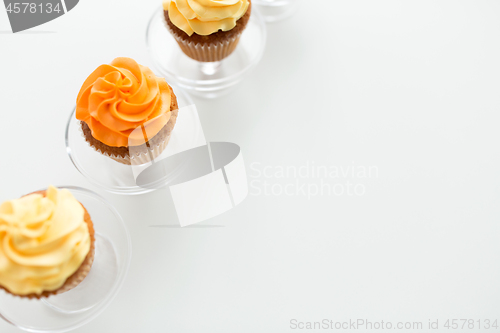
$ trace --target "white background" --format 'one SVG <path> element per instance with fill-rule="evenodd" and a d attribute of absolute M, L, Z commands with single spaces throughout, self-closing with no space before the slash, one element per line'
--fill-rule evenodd
<path fill-rule="evenodd" d="M 442 325 L 447 318 L 500 319 L 499 171 L 500 47 L 500 1 L 361 1 L 305 0 L 295 17 L 269 26 L 267 48 L 260 66 L 230 95 L 216 100 L 195 99 L 208 141 L 231 141 L 241 145 L 250 178 L 256 174 L 249 165 L 298 167 L 308 162 L 329 166 L 378 166 L 378 177 L 354 180 L 366 186 L 365 196 L 251 195 L 234 210 L 201 224 L 206 227 L 176 228 L 177 219 L 167 190 L 132 198 L 109 194 L 95 188 L 75 170 L 64 150 L 64 128 L 82 82 L 97 66 L 119 56 L 128 56 L 147 66 L 152 64 L 145 47 L 145 29 L 151 13 L 160 6 L 160 0 L 136 1 L 82 0 L 75 9 L 58 19 L 24 33 L 10 34 L 6 11 L 0 9 L 0 139 L 2 143 L 0 202 L 52 184 L 71 184 L 93 189 L 110 200 L 121 211 L 132 234 L 133 252 L 130 272 L 118 297 L 102 315 L 76 332 L 290 332 L 290 319 L 302 321 L 365 319 L 376 321 L 424 321 L 439 319 Z M 259 178 L 286 186 L 296 179 Z M 0 321 L 0 333 L 18 332 Z M 319 181 L 301 178 L 302 183 Z M 151 225 L 171 225 L 162 229 Z"/>

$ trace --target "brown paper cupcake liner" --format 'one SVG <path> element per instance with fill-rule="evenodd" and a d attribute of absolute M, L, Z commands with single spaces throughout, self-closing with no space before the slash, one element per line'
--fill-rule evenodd
<path fill-rule="evenodd" d="M 171 29 L 169 25 L 165 23 L 166 28 L 169 30 L 183 52 L 189 57 L 197 61 L 204 62 L 215 62 L 220 61 L 232 54 L 239 42 L 242 32 L 223 41 L 216 41 L 209 43 L 205 43 L 203 44 L 185 40 L 175 31 Z"/>
<path fill-rule="evenodd" d="M 52 295 L 57 295 L 68 291 L 76 287 L 83 281 L 90 271 L 94 260 L 95 252 L 95 232 L 91 218 L 86 208 L 82 205 L 84 209 L 84 219 L 88 226 L 91 242 L 89 252 L 83 262 L 80 266 L 71 276 L 67 278 L 64 284 L 59 288 L 53 291 L 45 291 L 40 294 L 17 295 L 11 292 L 7 289 L 1 286 L 0 285 L 0 289 L 4 290 L 10 294 L 18 297 L 32 299 L 37 299 L 46 298 Z M 46 191 L 38 191 L 29 194 L 34 194 L 38 193 L 46 196 Z"/>
<path fill-rule="evenodd" d="M 121 156 L 113 154 L 103 151 L 92 144 L 86 140 L 81 126 L 78 126 L 79 130 L 82 136 L 88 145 L 90 147 L 94 150 L 102 155 L 110 158 L 122 164 L 129 165 L 139 165 L 144 164 L 150 162 L 160 156 L 161 154 L 167 146 L 171 136 L 171 134 L 167 135 L 162 141 L 153 146 L 149 146 L 146 152 L 129 153 L 129 156 Z M 129 150 L 134 148 L 129 148 Z"/>

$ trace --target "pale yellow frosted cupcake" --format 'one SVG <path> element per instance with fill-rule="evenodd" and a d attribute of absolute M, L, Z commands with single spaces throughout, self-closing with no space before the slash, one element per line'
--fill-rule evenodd
<path fill-rule="evenodd" d="M 232 54 L 239 42 L 241 36 L 249 21 L 251 13 L 251 0 L 163 0 L 163 8 L 166 25 L 184 53 L 192 59 L 202 62 L 215 62 L 220 61 Z"/>
<path fill-rule="evenodd" d="M 39 298 L 62 293 L 75 287 L 82 282 L 89 272 L 94 259 L 94 229 L 90 216 L 82 204 L 75 199 L 68 189 L 58 189 L 51 186 L 45 191 L 35 192 L 17 199 L 5 202 L 0 205 L 0 259 L 0 287 L 13 295 L 30 298 Z"/>

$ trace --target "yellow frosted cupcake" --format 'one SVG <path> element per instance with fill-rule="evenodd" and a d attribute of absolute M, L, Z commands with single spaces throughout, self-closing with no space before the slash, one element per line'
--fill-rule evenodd
<path fill-rule="evenodd" d="M 94 229 L 90 216 L 81 203 L 77 201 L 68 189 L 59 189 L 51 186 L 45 191 L 35 192 L 17 199 L 5 202 L 0 207 L 0 287 L 13 295 L 30 298 L 39 298 L 62 293 L 75 287 L 82 282 L 89 272 L 94 259 Z"/>
<path fill-rule="evenodd" d="M 163 5 L 165 21 L 168 28 L 185 54 L 195 60 L 202 62 L 217 62 L 229 56 L 235 49 L 243 32 L 249 21 L 251 13 L 251 0 L 164 0 Z"/>

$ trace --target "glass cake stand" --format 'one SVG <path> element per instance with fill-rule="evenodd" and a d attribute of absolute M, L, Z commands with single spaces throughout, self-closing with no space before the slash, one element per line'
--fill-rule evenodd
<path fill-rule="evenodd" d="M 115 208 L 101 197 L 86 189 L 70 186 L 57 186 L 69 190 L 74 196 L 89 211 L 95 230 L 95 256 L 90 272 L 78 286 L 64 293 L 39 300 L 35 299 L 26 299 L 12 295 L 0 289 L 0 317 L 9 323 L 20 329 L 31 332 L 66 332 L 80 327 L 94 319 L 110 304 L 120 289 L 127 273 L 131 258 L 131 240 L 127 229 L 121 217 Z"/>
<path fill-rule="evenodd" d="M 238 45 L 235 50 L 230 56 L 219 62 L 199 62 L 190 58 L 183 53 L 174 38 L 167 29 L 162 8 L 158 8 L 153 14 L 148 25 L 146 35 L 146 43 L 155 68 L 159 74 L 195 95 L 206 98 L 215 98 L 228 93 L 238 83 L 258 64 L 262 57 L 266 42 L 266 29 L 265 22 L 258 10 L 253 10 L 248 24 L 242 35 Z"/>
<path fill-rule="evenodd" d="M 295 13 L 298 8 L 299 2 L 301 0 L 252 0 L 252 3 L 258 7 L 266 22 L 275 22 L 283 20 L 289 17 Z"/>
<path fill-rule="evenodd" d="M 95 185 L 111 193 L 130 195 L 142 194 L 154 191 L 162 185 L 159 180 L 150 178 L 147 183 L 137 184 L 135 172 L 135 168 L 115 161 L 108 157 L 96 152 L 85 140 L 81 128 L 80 121 L 75 118 L 75 108 L 69 118 L 66 129 L 65 138 L 67 152 L 71 160 L 79 172 Z M 173 136 L 177 136 L 184 134 L 181 122 L 186 122 L 185 115 L 184 110 L 188 110 L 195 106 L 190 97 L 177 87 L 171 86 L 176 96 L 179 107 L 179 114 L 176 125 L 173 130 L 169 145 L 171 145 L 174 140 Z M 185 134 L 182 138 L 183 141 L 196 140 L 196 138 L 185 138 Z M 192 122 L 188 117 L 187 122 Z"/>

